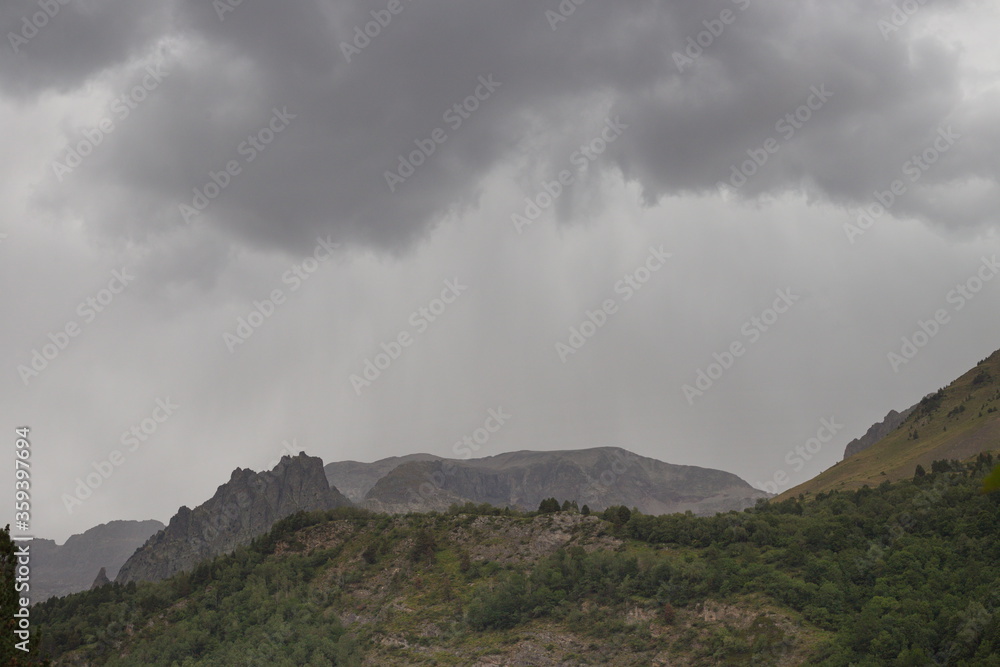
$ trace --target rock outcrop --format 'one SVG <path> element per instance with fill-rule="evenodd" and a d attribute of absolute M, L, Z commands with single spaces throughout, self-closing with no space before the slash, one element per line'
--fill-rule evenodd
<path fill-rule="evenodd" d="M 844 459 L 867 449 L 897 429 L 917 407 L 916 405 L 901 412 L 891 410 L 882 421 L 871 426 L 864 436 L 853 440 L 845 447 Z"/>
<path fill-rule="evenodd" d="M 110 579 L 108 577 L 106 572 L 106 568 L 102 567 L 90 588 L 92 590 L 111 583 Z"/>
<path fill-rule="evenodd" d="M 152 536 L 121 568 L 115 580 L 120 583 L 160 580 L 190 569 L 203 560 L 227 553 L 268 531 L 275 522 L 298 511 L 326 510 L 351 504 L 349 500 L 327 482 L 321 459 L 302 453 L 295 457 L 284 456 L 272 471 L 257 473 L 248 469 L 237 468 L 227 483 L 220 486 L 213 497 L 193 510 L 182 506 L 164 529 Z"/>

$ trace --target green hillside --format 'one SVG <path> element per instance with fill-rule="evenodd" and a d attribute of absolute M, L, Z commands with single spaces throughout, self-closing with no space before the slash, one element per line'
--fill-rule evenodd
<path fill-rule="evenodd" d="M 444 513 L 387 516 L 349 508 L 288 517 L 251 545 L 162 582 L 108 586 L 38 604 L 31 613 L 46 655 L 57 665 L 795 665 L 1000 665 L 1000 494 L 981 494 L 980 485 L 995 461 L 985 454 L 966 464 L 937 463 L 925 477 L 853 491 L 818 495 L 813 502 L 765 502 L 752 509 L 705 518 L 686 514 L 650 516 L 613 506 L 598 517 L 580 512 L 514 513 L 485 506 L 456 508 Z"/>
<path fill-rule="evenodd" d="M 851 456 L 804 483 L 785 491 L 777 497 L 779 501 L 802 494 L 809 496 L 833 490 L 857 489 L 865 485 L 874 486 L 886 480 L 892 481 L 912 477 L 918 464 L 928 471 L 934 460 L 962 460 L 987 451 L 1000 451 L 1000 352 L 999 350 L 946 387 L 923 399 L 916 410 L 895 431 L 868 449 Z"/>

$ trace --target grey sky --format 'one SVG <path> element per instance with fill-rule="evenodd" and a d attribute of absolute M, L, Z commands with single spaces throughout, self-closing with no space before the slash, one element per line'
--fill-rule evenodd
<path fill-rule="evenodd" d="M 35 534 L 60 539 L 112 518 L 167 519 L 179 505 L 203 502 L 236 466 L 260 469 L 279 456 L 286 440 L 325 460 L 368 460 L 423 450 L 445 456 L 498 405 L 514 416 L 481 452 L 616 445 L 670 462 L 722 468 L 756 484 L 784 469 L 797 484 L 841 458 L 844 445 L 892 408 L 904 408 L 995 350 L 1000 281 L 986 283 L 972 300 L 948 295 L 999 250 L 996 7 L 986 2 L 927 2 L 893 20 L 890 2 L 586 2 L 558 21 L 559 2 L 409 2 L 314 2 L 273 5 L 247 0 L 220 16 L 211 3 L 176 0 L 147 4 L 72 0 L 28 38 L 37 4 L 9 3 L 0 8 L 0 114 L 5 160 L 0 170 L 0 264 L 5 370 L 0 382 L 8 432 L 25 423 L 32 427 Z M 949 319 L 912 361 L 893 369 L 887 357 L 942 308 Z M 61 499 L 117 448 L 125 460 L 70 514 Z M 845 428 L 799 471 L 784 458 L 832 416 Z M 700 397 L 682 390 L 737 340 L 746 350 Z M 169 397 L 178 407 L 132 452 L 120 437 Z M 608 299 L 615 301 L 605 324 L 573 355 L 556 351 Z M 369 387 L 350 380 L 401 334 L 410 342 Z M 37 376 L 21 378 L 33 355 L 74 322 L 80 329 Z M 245 342 L 233 343 L 239 322 L 277 289 L 281 302 Z M 764 332 L 751 318 L 767 317 L 780 289 L 798 297 Z M 374 16 L 386 23 L 363 48 L 343 48 Z M 890 210 L 855 228 L 860 207 L 872 211 L 878 191 Z M 412 176 L 399 162 L 419 150 Z M 647 266 L 651 248 L 672 256 Z M 71 168 L 70 151 L 93 148 Z M 457 279 L 450 303 L 434 302 Z M 634 292 L 623 279 L 650 278 Z"/>

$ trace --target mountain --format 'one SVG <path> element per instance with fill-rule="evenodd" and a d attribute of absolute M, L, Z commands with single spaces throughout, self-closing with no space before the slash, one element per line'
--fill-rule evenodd
<path fill-rule="evenodd" d="M 360 505 L 368 509 L 391 513 L 444 510 L 454 503 L 488 503 L 495 506 L 534 510 L 544 498 L 554 497 L 576 501 L 598 511 L 614 504 L 634 507 L 645 513 L 656 514 L 691 511 L 700 515 L 749 507 L 769 495 L 752 487 L 736 475 L 713 469 L 669 464 L 615 447 L 600 447 L 590 449 L 554 451 L 516 451 L 479 459 L 457 460 L 448 459 L 412 460 L 396 466 L 370 488 Z"/>
<path fill-rule="evenodd" d="M 779 501 L 802 494 L 811 495 L 834 490 L 853 489 L 913 477 L 918 465 L 929 471 L 934 460 L 963 460 L 983 452 L 1000 450 L 1000 349 L 947 386 L 923 398 L 916 406 L 905 412 L 907 416 L 893 428 L 882 428 L 882 424 L 873 426 L 868 433 L 883 434 L 876 442 L 841 461 L 812 479 L 779 495 L 775 500 Z"/>
<path fill-rule="evenodd" d="M 350 501 L 327 482 L 321 459 L 302 453 L 295 457 L 284 456 L 272 471 L 257 473 L 249 469 L 236 468 L 227 483 L 220 486 L 213 497 L 193 510 L 182 506 L 166 527 L 155 534 L 124 563 L 114 581 L 121 583 L 162 579 L 191 568 L 202 560 L 226 553 L 268 531 L 276 521 L 301 510 L 322 510 L 351 505 Z"/>
<path fill-rule="evenodd" d="M 891 410 L 882 421 L 870 427 L 863 437 L 852 440 L 846 447 L 844 456 L 845 459 L 867 449 L 897 429 L 918 406 L 914 405 L 902 412 Z"/>
<path fill-rule="evenodd" d="M 255 542 L 163 582 L 104 587 L 36 605 L 30 619 L 41 636 L 42 654 L 56 665 L 310 665 L 367 666 L 468 665 L 473 667 L 598 665 L 610 667 L 732 665 L 996 665 L 1000 650 L 1000 559 L 996 559 L 1000 496 L 978 491 L 995 462 L 985 455 L 969 463 L 940 462 L 923 477 L 856 491 L 838 492 L 810 501 L 767 502 L 744 511 L 704 517 L 681 514 L 649 516 L 615 506 L 596 516 L 574 511 L 539 513 L 475 506 L 437 514 L 382 515 L 351 507 L 288 516 Z"/>
<path fill-rule="evenodd" d="M 440 460 L 441 457 L 428 454 L 418 453 L 405 456 L 385 458 L 371 463 L 365 463 L 353 461 L 344 461 L 327 464 L 324 468 L 330 486 L 338 489 L 350 500 L 355 503 L 361 503 L 370 489 L 374 486 L 377 481 L 401 464 L 416 461 Z"/>
<path fill-rule="evenodd" d="M 39 602 L 53 596 L 61 596 L 89 589 L 97 572 L 104 567 L 112 578 L 129 556 L 153 534 L 164 527 L 162 523 L 154 520 L 140 521 L 125 521 L 117 520 L 91 528 L 83 533 L 70 536 L 62 546 L 52 540 L 36 538 L 31 541 L 32 578 L 31 582 L 32 602 Z"/>

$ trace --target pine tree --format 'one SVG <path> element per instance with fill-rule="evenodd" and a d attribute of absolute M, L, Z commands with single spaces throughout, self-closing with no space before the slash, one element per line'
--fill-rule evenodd
<path fill-rule="evenodd" d="M 560 511 L 560 506 L 558 502 L 555 498 L 549 498 L 542 500 L 537 511 L 541 514 L 553 513 Z"/>

